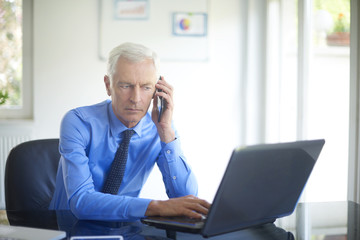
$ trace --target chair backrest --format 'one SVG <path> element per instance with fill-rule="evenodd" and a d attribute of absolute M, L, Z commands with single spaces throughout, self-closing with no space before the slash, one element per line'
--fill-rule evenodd
<path fill-rule="evenodd" d="M 59 139 L 43 139 L 25 142 L 18 145 L 11 150 L 7 159 L 5 171 L 5 196 L 6 210 L 31 210 L 48 209 L 55 187 L 56 177 L 60 156 L 58 148 L 59 144 Z"/>

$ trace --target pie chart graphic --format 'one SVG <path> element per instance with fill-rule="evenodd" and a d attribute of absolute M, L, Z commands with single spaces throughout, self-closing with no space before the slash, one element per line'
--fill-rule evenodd
<path fill-rule="evenodd" d="M 201 13 L 184 13 L 180 12 L 178 13 L 173 13 L 173 19 L 172 23 L 173 35 L 178 36 L 206 36 L 207 20 L 207 14 Z"/>
<path fill-rule="evenodd" d="M 189 30 L 190 26 L 190 22 L 191 23 L 189 19 L 185 18 L 184 18 L 182 19 L 181 19 L 179 23 L 180 29 L 184 31 Z"/>

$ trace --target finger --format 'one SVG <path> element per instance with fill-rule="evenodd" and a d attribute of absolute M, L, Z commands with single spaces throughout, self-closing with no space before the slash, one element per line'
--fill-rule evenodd
<path fill-rule="evenodd" d="M 153 106 L 157 106 L 158 102 L 158 98 L 156 94 L 156 91 L 153 96 Z"/>
<path fill-rule="evenodd" d="M 173 105 L 173 99 L 172 94 L 169 94 L 166 90 L 164 91 L 158 91 L 155 93 L 155 97 L 160 97 L 164 99 L 167 103 L 168 104 L 171 106 Z"/>
<path fill-rule="evenodd" d="M 173 103 L 173 99 L 170 95 L 163 92 L 160 92 L 159 95 L 161 97 L 165 100 L 167 105 L 166 106 L 167 109 L 170 108 L 172 109 Z"/>
<path fill-rule="evenodd" d="M 195 199 L 199 199 L 199 198 L 193 195 L 187 195 L 185 196 L 184 197 L 184 198 Z"/>
<path fill-rule="evenodd" d="M 153 102 L 152 114 L 157 113 L 159 112 L 158 107 L 158 97 L 154 95 Z"/>
<path fill-rule="evenodd" d="M 211 204 L 205 200 L 201 200 L 201 205 L 208 209 L 211 207 Z"/>
<path fill-rule="evenodd" d="M 166 98 L 170 96 L 167 92 L 163 91 L 158 91 L 155 95 L 158 97 L 162 97 Z"/>
<path fill-rule="evenodd" d="M 192 210 L 197 212 L 198 213 L 202 213 L 200 214 L 207 215 L 208 213 L 208 208 L 207 208 L 199 203 L 195 203 L 193 204 L 192 204 L 191 208 Z"/>
<path fill-rule="evenodd" d="M 156 88 L 160 89 L 164 92 L 171 96 L 173 95 L 173 87 L 162 78 L 162 80 L 159 80 L 156 84 Z"/>
<path fill-rule="evenodd" d="M 168 97 L 173 98 L 173 94 L 172 91 L 166 88 L 161 88 L 161 91 L 157 91 L 155 94 L 155 96 L 160 97 Z"/>
<path fill-rule="evenodd" d="M 211 204 L 205 200 L 203 199 L 198 198 L 197 196 L 192 195 L 188 195 L 183 198 L 193 199 L 197 200 L 197 202 L 206 208 L 210 208 L 211 206 Z"/>
<path fill-rule="evenodd" d="M 152 107 L 151 117 L 154 122 L 156 123 L 158 118 L 159 112 L 158 105 L 158 101 L 157 97 L 154 97 Z"/>
<path fill-rule="evenodd" d="M 184 216 L 191 218 L 197 219 L 201 219 L 203 216 L 203 215 L 199 213 L 194 211 L 189 210 L 185 212 Z"/>
<path fill-rule="evenodd" d="M 204 206 L 204 200 L 191 198 L 187 198 L 185 202 L 184 200 L 184 203 L 183 208 L 184 206 L 184 211 L 186 211 L 187 215 L 191 215 L 193 217 L 198 217 L 203 215 L 207 215 L 209 210 L 208 207 Z M 194 213 L 192 213 L 188 212 L 189 210 Z M 195 213 L 197 214 L 194 214 Z"/>

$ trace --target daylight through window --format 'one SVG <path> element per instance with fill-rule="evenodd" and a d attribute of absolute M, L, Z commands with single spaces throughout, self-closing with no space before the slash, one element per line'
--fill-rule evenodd
<path fill-rule="evenodd" d="M 22 0 L 0 0 L 0 60 L 0 108 L 17 108 L 22 107 L 22 66 L 23 63 L 22 58 L 22 17 L 23 19 L 22 10 Z"/>

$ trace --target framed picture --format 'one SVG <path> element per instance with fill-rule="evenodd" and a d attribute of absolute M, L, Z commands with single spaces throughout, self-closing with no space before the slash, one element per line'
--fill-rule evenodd
<path fill-rule="evenodd" d="M 148 19 L 149 13 L 149 4 L 148 0 L 114 0 L 114 18 L 117 20 L 143 20 Z"/>
<path fill-rule="evenodd" d="M 178 13 L 173 13 L 173 35 L 178 36 L 206 36 L 207 34 L 207 14 L 205 13 L 196 13 L 176 12 Z"/>

